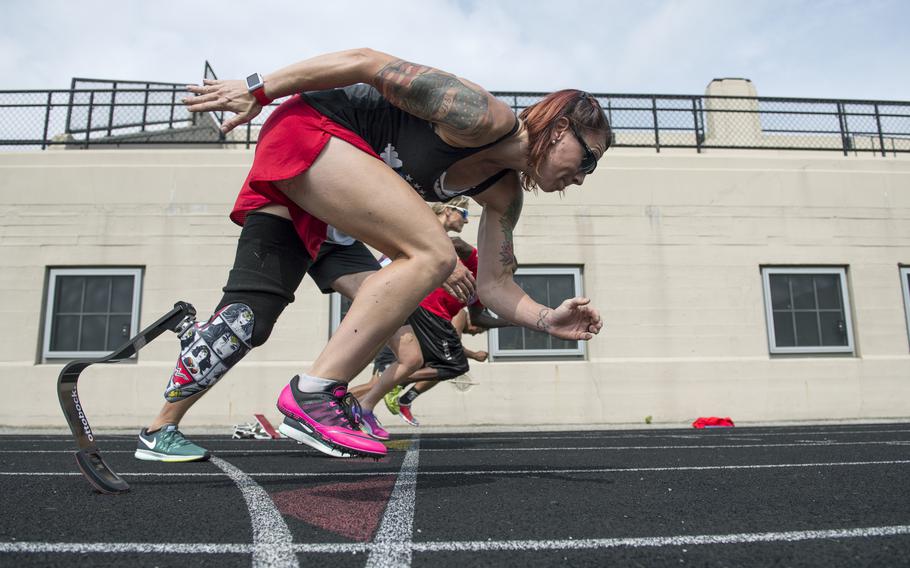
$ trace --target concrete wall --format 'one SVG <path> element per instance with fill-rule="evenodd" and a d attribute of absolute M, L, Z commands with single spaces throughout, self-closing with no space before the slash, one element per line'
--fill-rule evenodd
<path fill-rule="evenodd" d="M 512 424 L 517 425 L 637 423 L 650 414 L 656 423 L 688 421 L 700 415 L 732 416 L 738 422 L 782 420 L 895 418 L 910 416 L 910 346 L 898 274 L 900 263 L 910 264 L 910 160 L 820 153 L 652 151 L 615 149 L 581 188 L 572 188 L 563 196 L 529 196 L 516 234 L 517 255 L 523 265 L 557 264 L 584 265 L 584 289 L 604 314 L 606 329 L 589 346 L 586 361 L 500 361 L 473 365 L 471 375 L 479 384 L 463 392 L 445 384 L 420 399 L 419 416 L 428 425 Z M 49 266 L 144 266 L 141 325 L 148 325 L 180 299 L 192 302 L 204 318 L 220 296 L 240 229 L 225 218 L 252 158 L 251 151 L 149 149 L 0 153 L 0 315 L 5 323 L 0 335 L 0 425 L 64 427 L 54 390 L 61 363 L 42 364 L 38 355 L 46 271 Z M 760 271 L 762 265 L 846 265 L 857 349 L 855 356 L 770 357 Z M 225 425 L 247 420 L 257 411 L 277 419 L 273 401 L 285 381 L 315 358 L 328 336 L 329 302 L 307 279 L 266 345 L 253 352 L 189 413 L 185 425 Z M 169 333 L 141 351 L 138 363 L 94 366 L 85 372 L 79 388 L 86 411 L 95 428 L 144 425 L 163 403 L 162 392 L 175 360 L 177 339 Z M 486 348 L 486 335 L 466 340 L 472 348 Z M 476 224 L 470 224 L 465 238 L 475 240 Z"/>

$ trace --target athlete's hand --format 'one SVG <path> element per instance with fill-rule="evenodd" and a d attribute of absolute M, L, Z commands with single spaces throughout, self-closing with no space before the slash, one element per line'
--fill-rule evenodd
<path fill-rule="evenodd" d="M 463 263 L 457 262 L 454 270 L 442 285 L 443 289 L 463 303 L 467 304 L 470 299 L 475 295 L 475 280 L 473 275 Z"/>
<path fill-rule="evenodd" d="M 468 324 L 464 331 L 470 335 L 476 335 L 485 332 L 487 329 L 483 327 L 474 325 L 472 324 Z"/>
<path fill-rule="evenodd" d="M 541 310 L 537 325 L 537 329 L 544 331 L 555 337 L 571 340 L 590 340 L 603 328 L 603 322 L 598 311 L 590 306 L 590 299 L 582 297 L 574 297 L 566 300 L 555 309 L 545 308 Z"/>
<path fill-rule="evenodd" d="M 480 350 L 482 351 L 476 351 L 473 357 L 472 358 L 477 361 L 479 362 L 483 362 L 487 360 L 488 356 L 488 351 L 484 351 Z"/>
<path fill-rule="evenodd" d="M 237 80 L 217 80 L 205 79 L 202 86 L 194 85 L 187 86 L 187 90 L 196 95 L 181 100 L 189 112 L 228 111 L 236 114 L 232 117 L 225 120 L 221 126 L 221 131 L 226 133 L 238 126 L 249 122 L 261 112 L 262 108 L 257 99 L 248 91 L 245 81 Z"/>

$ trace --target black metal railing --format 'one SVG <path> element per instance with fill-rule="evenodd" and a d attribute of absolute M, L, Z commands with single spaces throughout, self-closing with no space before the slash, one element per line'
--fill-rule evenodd
<path fill-rule="evenodd" d="M 106 137 L 114 135 L 115 130 L 137 128 L 142 131 L 159 127 L 173 128 L 194 124 L 194 118 L 186 113 L 180 113 L 178 93 L 185 93 L 185 84 L 154 82 L 143 82 L 80 78 L 73 78 L 68 97 L 65 132 L 77 137 L 90 132 L 103 132 Z M 165 111 L 156 114 L 159 107 Z M 133 111 L 141 109 L 141 115 Z"/>
<path fill-rule="evenodd" d="M 632 94 L 596 94 L 614 127 L 614 147 L 667 149 L 684 147 L 699 152 L 710 149 L 749 149 L 837 151 L 846 154 L 869 153 L 884 156 L 910 152 L 910 102 L 821 99 Z M 0 91 L 0 146 L 7 149 L 64 146 L 72 148 L 158 146 L 167 145 L 209 147 L 249 147 L 256 143 L 259 127 L 278 104 L 269 105 L 254 121 L 224 136 L 218 128 L 224 114 L 209 113 L 194 115 L 186 111 L 180 100 L 189 95 L 184 84 L 107 80 L 78 78 L 68 90 L 36 90 Z M 545 93 L 495 92 L 496 96 L 508 104 L 517 113 L 540 99 Z M 216 78 L 211 66 L 206 63 L 206 77 Z"/>

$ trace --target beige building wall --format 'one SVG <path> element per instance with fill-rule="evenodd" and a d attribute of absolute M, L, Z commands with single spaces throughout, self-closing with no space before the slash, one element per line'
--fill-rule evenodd
<path fill-rule="evenodd" d="M 419 416 L 426 425 L 574 425 L 640 423 L 649 415 L 657 423 L 679 423 L 705 415 L 730 416 L 739 423 L 788 420 L 905 418 L 910 416 L 910 345 L 899 277 L 899 263 L 910 264 L 910 160 L 825 153 L 663 151 L 612 149 L 582 188 L 572 188 L 564 195 L 529 195 L 515 237 L 521 265 L 582 265 L 584 290 L 603 313 L 606 328 L 588 347 L 585 361 L 499 361 L 472 365 L 471 377 L 479 384 L 463 392 L 445 384 L 420 399 Z M 143 266 L 141 326 L 150 324 L 179 300 L 190 301 L 205 318 L 218 299 L 233 257 L 238 229 L 226 216 L 251 161 L 252 151 L 151 149 L 23 152 L 0 153 L 0 387 L 0 426 L 65 427 L 54 390 L 61 363 L 39 363 L 47 268 L 62 266 Z M 249 420 L 255 411 L 279 419 L 274 403 L 281 386 L 314 359 L 329 335 L 329 301 L 306 279 L 266 345 L 252 352 L 189 413 L 185 426 L 222 426 Z M 857 351 L 854 356 L 770 356 L 760 267 L 767 265 L 846 266 Z M 145 425 L 163 403 L 162 392 L 177 355 L 178 340 L 169 332 L 141 351 L 138 363 L 92 366 L 78 384 L 84 406 L 94 428 Z M 467 338 L 471 348 L 486 348 L 486 336 Z M 465 232 L 470 241 L 476 239 L 476 216 Z"/>

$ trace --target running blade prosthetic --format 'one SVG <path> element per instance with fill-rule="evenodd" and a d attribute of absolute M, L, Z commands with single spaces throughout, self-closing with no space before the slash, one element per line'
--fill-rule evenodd
<path fill-rule="evenodd" d="M 109 494 L 119 494 L 129 490 L 129 485 L 108 466 L 101 456 L 96 440 L 79 398 L 77 386 L 82 371 L 92 364 L 116 362 L 132 357 L 143 347 L 167 330 L 175 331 L 185 328 L 195 315 L 195 310 L 192 305 L 184 302 L 178 302 L 171 311 L 140 332 L 106 357 L 97 359 L 72 361 L 63 367 L 58 378 L 57 386 L 58 398 L 64 415 L 79 449 L 76 453 L 77 464 L 85 479 L 99 492 Z"/>

